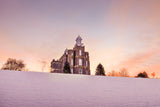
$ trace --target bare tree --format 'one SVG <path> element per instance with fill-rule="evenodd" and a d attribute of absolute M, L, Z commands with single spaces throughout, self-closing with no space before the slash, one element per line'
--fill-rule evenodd
<path fill-rule="evenodd" d="M 119 71 L 121 72 L 115 72 L 117 71 L 113 70 L 107 74 L 107 76 L 111 76 L 122 77 L 129 77 L 129 73 L 128 73 L 127 69 L 124 68 Z"/>
<path fill-rule="evenodd" d="M 108 76 L 116 76 L 117 75 L 116 71 L 113 70 L 106 75 Z"/>
<path fill-rule="evenodd" d="M 151 74 L 154 79 L 155 77 L 155 72 L 152 72 Z"/>
<path fill-rule="evenodd" d="M 119 75 L 121 77 L 129 77 L 129 73 L 128 73 L 127 69 L 124 68 L 120 70 Z"/>
<path fill-rule="evenodd" d="M 25 69 L 25 65 L 23 61 L 21 60 L 17 60 L 12 58 L 8 58 L 7 62 L 3 65 L 1 69 L 4 70 L 14 70 L 21 71 Z"/>

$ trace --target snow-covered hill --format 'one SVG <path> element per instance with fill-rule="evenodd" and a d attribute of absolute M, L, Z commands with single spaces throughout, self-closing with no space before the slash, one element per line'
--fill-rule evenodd
<path fill-rule="evenodd" d="M 160 106 L 160 80 L 156 79 L 129 78 L 115 77 L 91 76 L 82 75 L 60 74 L 47 73 L 29 72 L 7 71 L 0 71 L 0 107 L 151 107 Z"/>

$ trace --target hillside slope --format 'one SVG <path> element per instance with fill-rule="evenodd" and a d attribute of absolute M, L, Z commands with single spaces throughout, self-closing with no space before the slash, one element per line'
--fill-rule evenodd
<path fill-rule="evenodd" d="M 80 75 L 62 74 L 46 73 L 30 72 L 8 71 L 0 71 L 0 107 L 82 107 L 86 106 L 86 107 L 90 106 L 94 107 L 107 107 L 105 106 L 112 107 L 151 107 L 160 106 L 160 101 L 159 103 L 160 95 L 160 80 L 156 79 L 129 78 L 115 77 L 92 76 Z"/>

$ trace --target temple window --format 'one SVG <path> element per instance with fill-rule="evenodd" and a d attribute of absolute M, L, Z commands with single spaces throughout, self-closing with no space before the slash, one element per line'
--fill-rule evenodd
<path fill-rule="evenodd" d="M 82 66 L 82 59 L 79 59 L 79 65 Z"/>
<path fill-rule="evenodd" d="M 79 51 L 79 55 L 81 56 L 82 55 L 82 51 L 80 49 Z"/>
<path fill-rule="evenodd" d="M 88 67 L 88 61 L 86 61 L 86 67 Z"/>
<path fill-rule="evenodd" d="M 83 74 L 82 69 L 79 69 L 79 74 Z"/>
<path fill-rule="evenodd" d="M 73 74 L 73 69 L 71 69 L 71 74 Z"/>
<path fill-rule="evenodd" d="M 71 59 L 71 64 L 73 67 L 73 59 Z"/>

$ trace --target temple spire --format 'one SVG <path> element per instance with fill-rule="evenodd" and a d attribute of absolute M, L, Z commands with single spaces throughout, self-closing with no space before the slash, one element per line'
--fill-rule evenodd
<path fill-rule="evenodd" d="M 79 34 L 78 37 L 76 39 L 76 45 L 79 46 L 83 46 L 82 39 Z"/>

